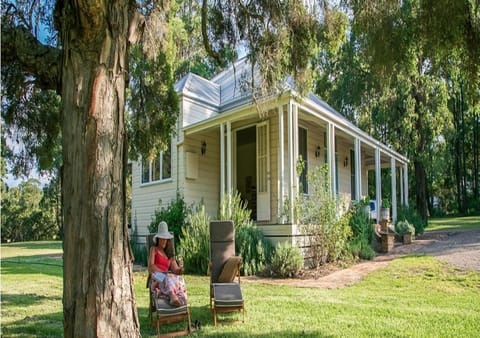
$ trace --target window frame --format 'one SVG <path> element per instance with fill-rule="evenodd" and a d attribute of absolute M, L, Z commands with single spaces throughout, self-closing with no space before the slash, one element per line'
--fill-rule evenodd
<path fill-rule="evenodd" d="M 160 151 L 158 155 L 152 160 L 147 162 L 145 159 L 141 159 L 141 186 L 162 183 L 172 181 L 172 161 L 171 142 L 169 142 L 165 151 Z M 146 166 L 148 165 L 148 180 L 146 177 L 147 171 Z M 168 174 L 164 173 L 167 168 Z"/>

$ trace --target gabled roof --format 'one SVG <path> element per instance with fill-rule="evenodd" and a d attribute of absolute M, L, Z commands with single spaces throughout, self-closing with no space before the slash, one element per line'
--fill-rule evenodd
<path fill-rule="evenodd" d="M 218 74 L 210 80 L 205 79 L 197 75 L 190 73 L 185 76 L 175 84 L 175 89 L 178 94 L 183 95 L 210 105 L 221 111 L 227 110 L 237 103 L 246 101 L 251 98 L 250 86 L 251 80 L 251 68 L 249 63 L 245 57 L 237 61 L 231 66 Z"/>
<path fill-rule="evenodd" d="M 215 107 L 219 107 L 221 102 L 220 95 L 220 85 L 192 73 L 189 73 L 177 82 L 174 87 L 177 93 L 183 95 L 187 96 L 191 98 L 213 106 Z"/>
<path fill-rule="evenodd" d="M 207 104 L 211 106 L 220 113 L 232 108 L 234 106 L 249 102 L 252 96 L 251 92 L 252 68 L 250 63 L 246 57 L 245 57 L 232 64 L 232 65 L 209 80 L 192 73 L 187 74 L 175 84 L 175 89 L 177 93 Z M 313 93 L 306 95 L 313 101 L 335 115 L 342 117 L 343 116 Z M 293 81 L 291 78 L 286 78 L 285 88 L 290 90 L 294 88 Z M 258 73 L 258 68 L 253 70 L 255 78 L 255 83 L 259 83 L 260 77 Z"/>

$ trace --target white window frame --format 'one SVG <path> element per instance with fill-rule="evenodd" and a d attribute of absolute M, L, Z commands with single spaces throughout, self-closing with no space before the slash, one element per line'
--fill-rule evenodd
<path fill-rule="evenodd" d="M 172 180 L 172 162 L 171 145 L 171 141 L 167 146 L 170 151 L 170 173 L 169 177 L 163 177 L 165 176 L 163 172 L 164 167 L 165 153 L 164 151 L 160 151 L 159 155 L 153 160 L 148 162 L 148 180 L 144 180 L 144 170 L 145 162 L 143 159 L 141 162 L 141 185 L 146 185 L 167 182 Z M 154 173 L 154 165 L 156 159 L 160 159 L 158 177 L 159 178 L 153 181 Z"/>

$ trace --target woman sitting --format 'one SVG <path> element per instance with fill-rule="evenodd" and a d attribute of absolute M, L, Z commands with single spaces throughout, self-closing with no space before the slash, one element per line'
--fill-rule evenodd
<path fill-rule="evenodd" d="M 187 297 L 184 279 L 181 275 L 184 271 L 183 262 L 181 261 L 177 264 L 173 251 L 173 235 L 168 232 L 168 227 L 166 222 L 161 221 L 158 226 L 158 231 L 153 238 L 155 245 L 151 247 L 149 257 L 148 270 L 151 275 L 150 290 L 158 296 L 168 298 L 171 306 L 180 306 L 187 303 Z"/>

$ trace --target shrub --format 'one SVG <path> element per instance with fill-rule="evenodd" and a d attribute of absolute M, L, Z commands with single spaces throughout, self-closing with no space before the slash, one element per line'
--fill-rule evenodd
<path fill-rule="evenodd" d="M 263 234 L 253 223 L 251 219 L 251 212 L 246 205 L 241 199 L 240 194 L 237 192 L 231 196 L 226 195 L 220 204 L 219 217 L 220 220 L 232 220 L 235 227 L 236 254 L 242 257 L 243 261 L 241 269 L 241 273 L 245 275 L 252 275 L 257 273 L 264 269 L 266 263 L 270 261 L 271 255 L 273 250 L 270 242 L 264 238 Z"/>
<path fill-rule="evenodd" d="M 192 208 L 186 205 L 183 197 L 179 194 L 177 194 L 176 199 L 172 200 L 167 207 L 162 207 L 158 210 L 156 210 L 151 222 L 149 226 L 149 231 L 152 233 L 156 233 L 158 229 L 158 224 L 160 221 L 164 221 L 167 223 L 169 231 L 173 232 L 175 238 L 179 238 L 179 236 L 184 225 L 188 214 Z M 159 202 L 161 205 L 161 200 Z"/>
<path fill-rule="evenodd" d="M 409 223 L 408 221 L 404 220 L 402 221 L 398 221 L 395 225 L 395 232 L 396 232 L 401 235 L 405 234 L 406 233 L 411 233 L 412 239 L 415 237 L 415 230 L 414 226 Z"/>
<path fill-rule="evenodd" d="M 408 221 L 415 229 L 415 234 L 419 234 L 423 233 L 425 226 L 426 228 L 426 223 L 416 211 L 411 207 L 401 207 L 400 209 L 399 207 L 397 219 L 399 221 Z"/>
<path fill-rule="evenodd" d="M 244 275 L 253 275 L 263 270 L 271 259 L 273 247 L 270 241 L 266 239 L 261 231 L 255 226 L 244 226 L 237 229 L 235 234 L 236 254 L 242 257 L 243 261 L 241 268 L 241 273 Z"/>
<path fill-rule="evenodd" d="M 329 182 L 328 170 L 328 166 L 326 165 L 309 172 L 308 179 L 310 192 L 308 196 L 301 194 L 296 198 L 295 205 L 295 215 L 300 225 L 301 232 L 305 235 L 307 251 L 308 256 L 311 257 L 313 267 L 317 267 L 328 262 L 333 262 L 341 259 L 349 255 L 349 245 L 348 240 L 351 235 L 351 229 L 349 225 L 350 213 L 345 212 L 345 204 L 331 193 Z"/>
<path fill-rule="evenodd" d="M 182 235 L 180 236 L 179 247 L 177 250 L 177 254 L 182 255 L 183 253 L 185 270 L 192 273 L 198 273 L 206 275 L 208 271 L 209 259 L 209 226 L 210 218 L 206 212 L 205 207 L 202 203 L 200 206 L 194 209 L 187 215 L 187 225 L 182 228 Z"/>
<path fill-rule="evenodd" d="M 247 207 L 246 202 L 242 201 L 239 191 L 231 195 L 226 194 L 220 204 L 219 216 L 219 220 L 232 220 L 236 229 L 240 227 L 253 226 L 253 223 L 251 219 L 251 211 Z"/>
<path fill-rule="evenodd" d="M 372 247 L 369 245 L 362 245 L 360 252 L 359 257 L 366 260 L 372 260 L 374 257 L 375 259 L 376 254 Z"/>
<path fill-rule="evenodd" d="M 286 242 L 277 244 L 275 251 L 272 258 L 272 262 L 268 266 L 266 273 L 272 276 L 282 278 L 295 277 L 302 268 L 303 266 L 304 258 L 302 255 L 300 248 L 292 246 L 290 243 Z"/>
<path fill-rule="evenodd" d="M 374 234 L 374 230 L 368 214 L 365 212 L 363 203 L 358 205 L 351 207 L 351 217 L 349 223 L 352 230 L 352 236 L 350 244 L 350 249 L 354 257 L 356 257 L 369 260 L 375 257 L 375 253 L 371 245 L 373 238 Z"/>

